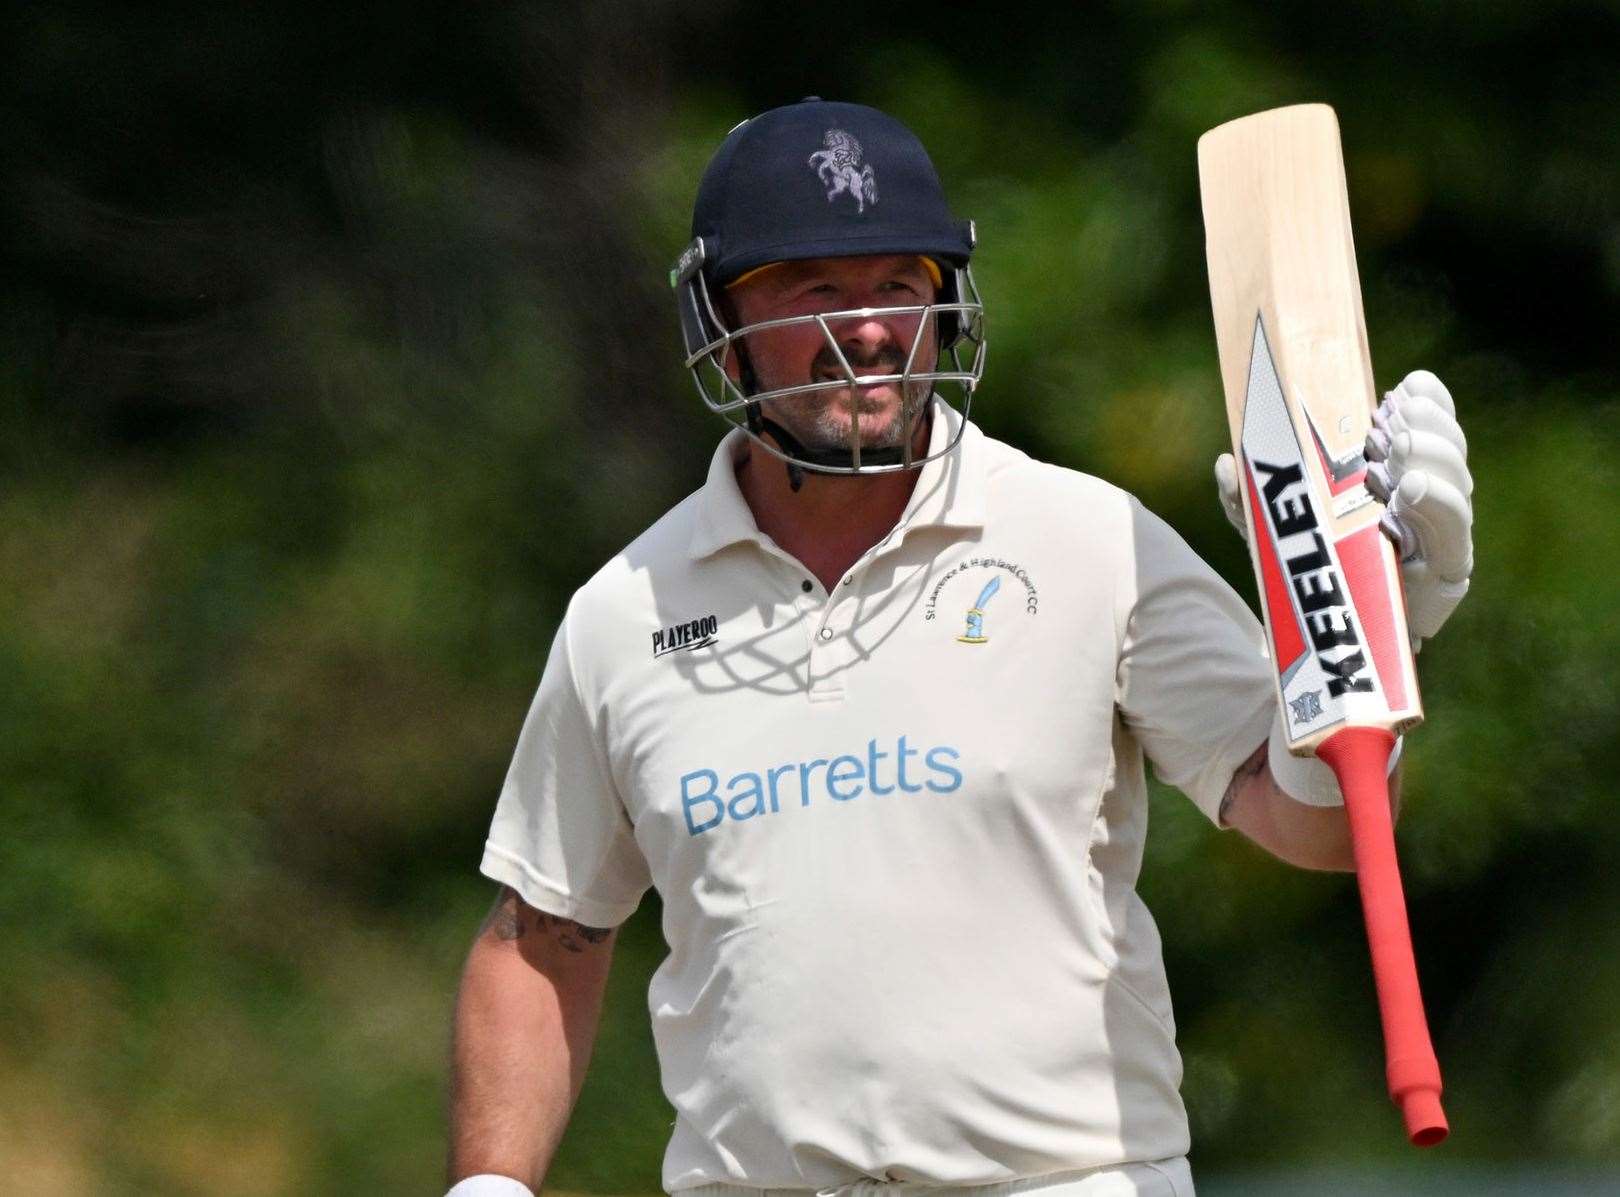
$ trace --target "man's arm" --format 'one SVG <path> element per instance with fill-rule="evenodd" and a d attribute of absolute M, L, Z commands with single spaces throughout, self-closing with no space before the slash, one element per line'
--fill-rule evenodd
<path fill-rule="evenodd" d="M 1234 774 L 1219 807 L 1219 824 L 1236 829 L 1253 842 L 1285 862 L 1307 869 L 1353 871 L 1354 861 L 1348 823 L 1343 806 L 1315 806 L 1296 801 L 1279 787 L 1269 767 L 1268 744 L 1263 741 Z M 1400 799 L 1400 768 L 1389 779 L 1392 821 L 1398 819 Z"/>
<path fill-rule="evenodd" d="M 616 931 L 590 927 L 536 910 L 504 885 L 469 951 L 455 1005 L 450 1104 L 449 1182 L 487 1173 L 517 1178 L 537 1191 L 553 1157 L 582 1084 L 593 1045 Z"/>

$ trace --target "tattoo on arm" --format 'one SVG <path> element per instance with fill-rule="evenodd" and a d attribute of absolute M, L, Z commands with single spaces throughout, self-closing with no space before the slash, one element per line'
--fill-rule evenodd
<path fill-rule="evenodd" d="M 548 914 L 527 905 L 511 887 L 504 885 L 482 928 L 503 941 L 517 941 L 528 935 L 543 935 L 550 932 L 566 950 L 577 954 L 612 937 L 613 929 L 587 926 L 572 920 Z"/>
<path fill-rule="evenodd" d="M 504 887 L 485 921 L 485 928 L 493 933 L 498 940 L 511 941 L 519 939 L 525 932 L 521 901 L 510 887 Z"/>
<path fill-rule="evenodd" d="M 1260 773 L 1267 763 L 1268 744 L 1263 741 L 1252 754 L 1236 770 L 1221 800 L 1218 811 L 1218 822 L 1223 826 L 1227 824 L 1227 816 L 1241 789 Z"/>
<path fill-rule="evenodd" d="M 562 946 L 569 951 L 578 953 L 603 942 L 611 936 L 612 929 L 587 926 L 578 922 L 542 913 L 538 913 L 538 925 L 553 930 Z"/>

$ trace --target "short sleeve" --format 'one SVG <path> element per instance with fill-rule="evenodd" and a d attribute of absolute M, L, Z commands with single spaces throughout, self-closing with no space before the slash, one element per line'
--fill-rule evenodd
<path fill-rule="evenodd" d="M 1213 821 L 1218 822 L 1219 806 L 1236 768 L 1267 739 L 1277 703 L 1261 626 L 1244 601 L 1164 522 L 1132 498 L 1130 547 L 1118 588 L 1121 645 L 1116 676 L 1116 702 L 1124 722 L 1143 749 L 1160 780 L 1181 790 Z"/>
<path fill-rule="evenodd" d="M 651 881 L 623 802 L 612 781 L 602 735 L 580 695 L 573 668 L 566 618 L 558 631 L 499 798 L 480 867 L 484 874 L 515 889 L 525 902 L 545 912 L 593 926 L 617 926 L 634 912 Z"/>

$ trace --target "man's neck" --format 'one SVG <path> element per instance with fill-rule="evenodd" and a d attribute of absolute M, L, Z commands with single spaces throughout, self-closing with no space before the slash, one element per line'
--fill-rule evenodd
<path fill-rule="evenodd" d="M 739 488 L 760 530 L 809 569 L 830 592 L 854 563 L 897 526 L 918 481 L 920 470 L 912 469 L 865 475 L 834 475 L 804 471 L 801 489 L 793 491 L 783 462 L 757 449 L 737 467 Z"/>

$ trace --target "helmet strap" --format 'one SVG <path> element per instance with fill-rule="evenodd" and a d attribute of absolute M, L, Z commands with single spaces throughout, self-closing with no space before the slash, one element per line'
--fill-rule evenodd
<path fill-rule="evenodd" d="M 748 402 L 744 409 L 747 429 L 757 437 L 768 432 L 788 454 L 803 456 L 803 447 L 777 423 L 764 417 L 761 405 L 757 402 Z M 735 347 L 739 376 L 739 386 L 745 395 L 757 392 L 757 380 L 745 346 L 739 341 Z M 799 493 L 804 481 L 804 471 L 796 462 L 788 461 L 786 465 L 789 484 L 792 493 Z"/>
<path fill-rule="evenodd" d="M 853 454 L 843 449 L 810 450 L 776 421 L 764 416 L 758 403 L 749 403 L 746 408 L 749 430 L 757 435 L 768 432 L 786 454 L 808 463 L 838 469 L 854 468 Z M 905 462 L 901 448 L 862 450 L 862 463 L 870 465 L 896 465 Z M 788 461 L 789 485 L 794 492 L 798 492 L 803 483 L 804 469 L 794 461 Z M 914 426 L 906 431 L 908 436 L 914 435 L 916 430 Z M 931 418 L 931 404 L 926 413 Z"/>
<path fill-rule="evenodd" d="M 778 423 L 763 416 L 760 403 L 752 402 L 745 407 L 748 430 L 757 437 L 768 433 L 789 455 L 804 456 L 806 449 Z M 797 493 L 802 487 L 804 480 L 804 471 L 795 461 L 786 461 L 786 468 L 791 491 Z"/>

